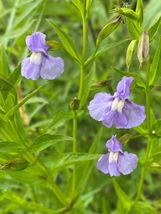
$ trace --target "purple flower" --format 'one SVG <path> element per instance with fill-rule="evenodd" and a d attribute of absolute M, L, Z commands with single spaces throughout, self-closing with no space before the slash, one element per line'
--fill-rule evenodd
<path fill-rule="evenodd" d="M 40 32 L 36 32 L 26 38 L 26 43 L 29 49 L 32 53 L 30 57 L 25 58 L 22 63 L 21 70 L 21 74 L 28 79 L 36 80 L 40 78 L 40 77 L 44 79 L 52 80 L 60 76 L 64 71 L 64 62 L 62 58 L 58 57 L 54 57 L 48 54 L 48 51 L 49 47 L 46 43 L 45 39 L 46 35 Z"/>
<path fill-rule="evenodd" d="M 144 121 L 146 117 L 145 114 L 145 110 L 144 106 L 141 106 L 131 102 L 130 97 L 130 88 L 132 83 L 134 79 L 131 77 L 126 77 L 126 76 L 121 79 L 117 86 L 117 90 L 113 96 L 104 92 L 102 93 L 97 93 L 94 98 L 90 103 L 88 107 L 89 112 L 92 118 L 93 118 L 98 121 L 101 121 L 104 125 L 108 127 L 112 127 L 113 125 L 117 128 L 124 128 L 129 129 L 133 127 L 135 127 L 139 125 Z"/>
<path fill-rule="evenodd" d="M 137 165 L 138 159 L 136 155 L 131 153 L 125 152 L 122 151 L 122 144 L 117 140 L 118 139 L 114 136 L 113 135 L 111 139 L 107 141 L 106 146 L 107 147 L 109 151 L 108 153 L 101 156 L 97 163 L 97 168 L 102 172 L 105 174 L 109 174 L 111 176 L 120 176 L 121 174 L 125 175 L 129 174 L 135 169 Z"/>

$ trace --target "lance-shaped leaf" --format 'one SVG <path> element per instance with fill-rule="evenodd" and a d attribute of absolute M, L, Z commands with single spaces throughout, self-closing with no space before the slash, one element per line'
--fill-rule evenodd
<path fill-rule="evenodd" d="M 80 163 L 87 161 L 97 160 L 100 156 L 100 154 L 96 154 L 80 153 L 65 153 L 63 154 L 58 156 L 54 163 L 53 162 L 53 166 L 52 169 L 55 170 L 62 168 L 66 168 L 64 167 L 71 165 L 75 163 L 79 164 Z"/>
<path fill-rule="evenodd" d="M 55 146 L 58 143 L 69 141 L 72 141 L 73 139 L 72 137 L 63 135 L 55 135 L 45 134 L 40 136 L 39 136 L 33 143 L 31 147 L 37 152 L 35 153 L 38 153 L 42 151 L 51 146 Z"/>
<path fill-rule="evenodd" d="M 77 51 L 75 46 L 71 38 L 62 30 L 54 23 L 49 20 L 48 21 L 48 22 L 53 28 L 56 33 L 61 41 L 62 44 L 64 48 L 71 56 L 72 57 L 79 63 L 81 64 L 81 58 Z"/>
<path fill-rule="evenodd" d="M 149 34 L 150 41 L 152 41 L 156 35 L 160 27 L 161 23 L 161 16 L 150 28 L 148 32 Z"/>
<path fill-rule="evenodd" d="M 131 205 L 131 201 L 130 200 L 126 194 L 121 188 L 118 183 L 117 183 L 115 179 L 113 179 L 113 183 L 116 193 L 118 197 L 122 203 L 123 206 L 128 209 Z"/>
<path fill-rule="evenodd" d="M 161 36 L 159 39 L 159 43 L 156 50 L 152 63 L 150 69 L 150 78 L 149 85 L 153 85 L 154 82 L 156 78 L 158 69 L 161 56 Z"/>
<path fill-rule="evenodd" d="M 115 11 L 119 14 L 123 15 L 133 20 L 139 20 L 139 17 L 137 13 L 131 9 L 129 8 L 116 8 Z"/>
<path fill-rule="evenodd" d="M 82 19 L 84 16 L 84 6 L 82 1 L 80 0 L 72 0 L 72 2 L 75 6 L 75 7 L 79 9 Z"/>
<path fill-rule="evenodd" d="M 0 46 L 0 74 L 5 77 L 8 77 L 10 70 L 9 71 L 9 66 L 7 65 L 9 65 L 6 52 L 3 46 Z"/>
<path fill-rule="evenodd" d="M 12 117 L 17 110 L 24 104 L 33 96 L 40 90 L 41 86 L 39 87 L 29 94 L 22 100 L 7 112 L 5 116 L 3 118 L 4 121 L 6 121 L 11 117 Z"/>
<path fill-rule="evenodd" d="M 121 17 L 119 16 L 116 17 L 111 21 L 105 25 L 101 31 L 99 32 L 96 42 L 96 46 L 98 47 L 101 42 L 107 37 L 117 28 L 121 21 Z"/>

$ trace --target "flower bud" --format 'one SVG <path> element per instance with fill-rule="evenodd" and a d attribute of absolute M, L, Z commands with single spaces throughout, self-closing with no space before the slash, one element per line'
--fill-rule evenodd
<path fill-rule="evenodd" d="M 131 64 L 132 58 L 136 45 L 137 40 L 132 40 L 129 45 L 127 49 L 126 56 L 126 64 L 128 68 L 129 68 Z"/>
<path fill-rule="evenodd" d="M 71 102 L 70 105 L 71 109 L 74 111 L 78 110 L 79 108 L 79 104 L 80 102 L 78 98 L 76 97 L 74 97 Z"/>
<path fill-rule="evenodd" d="M 138 47 L 137 55 L 140 63 L 141 64 L 147 60 L 149 52 L 149 36 L 147 32 L 143 32 L 141 35 L 139 42 Z"/>

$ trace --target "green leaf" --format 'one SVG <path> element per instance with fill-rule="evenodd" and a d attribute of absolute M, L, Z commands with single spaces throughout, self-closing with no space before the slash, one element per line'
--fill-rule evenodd
<path fill-rule="evenodd" d="M 17 86 L 18 82 L 19 83 L 21 79 L 21 65 L 18 65 L 15 69 L 10 75 L 8 79 L 8 80 L 12 85 Z"/>
<path fill-rule="evenodd" d="M 66 167 L 66 166 L 71 165 L 75 163 L 79 163 L 81 162 L 95 160 L 99 158 L 100 156 L 100 154 L 96 154 L 80 153 L 66 153 L 57 158 L 54 164 L 53 169 L 53 170 Z"/>
<path fill-rule="evenodd" d="M 63 143 L 67 141 L 72 141 L 73 139 L 72 137 L 61 135 L 55 135 L 46 134 L 39 136 L 33 143 L 31 146 L 32 148 L 33 149 L 38 153 L 42 151 L 51 146 L 55 146 L 58 143 Z"/>
<path fill-rule="evenodd" d="M 11 152 L 12 153 L 16 152 L 17 153 L 25 149 L 24 148 L 23 146 L 16 143 L 17 142 L 5 141 L 1 141 L 0 144 L 0 153 L 7 152 L 5 153 L 9 152 L 7 153 Z"/>
<path fill-rule="evenodd" d="M 10 72 L 9 67 L 9 65 L 6 52 L 4 47 L 2 46 L 0 46 L 0 75 L 1 75 L 6 78 L 8 77 Z"/>
<path fill-rule="evenodd" d="M 150 39 L 151 42 L 155 37 L 160 27 L 161 23 L 161 16 L 150 28 L 148 31 Z"/>
<path fill-rule="evenodd" d="M 154 82 L 156 78 L 157 74 L 158 70 L 159 71 L 158 67 L 159 69 L 159 64 L 161 56 L 161 35 L 159 39 L 159 45 L 158 43 L 157 47 L 152 63 L 150 67 L 150 79 L 149 84 L 150 86 L 153 85 Z"/>
<path fill-rule="evenodd" d="M 116 17 L 110 22 L 105 25 L 99 33 L 97 37 L 96 44 L 97 48 L 101 42 L 113 32 L 115 31 L 115 30 L 121 22 L 121 18 L 122 17 L 118 16 Z"/>
<path fill-rule="evenodd" d="M 90 90 L 93 80 L 94 82 L 95 74 L 95 63 L 94 63 L 90 70 L 90 72 L 85 76 L 84 81 L 83 87 L 81 100 L 80 101 L 80 106 L 79 104 L 80 109 L 86 104 L 87 100 Z"/>
<path fill-rule="evenodd" d="M 49 20 L 48 21 L 48 22 L 53 28 L 56 33 L 61 41 L 62 44 L 65 50 L 80 64 L 81 64 L 81 58 L 77 51 L 75 46 L 71 38 L 62 30 L 54 23 Z"/>
<path fill-rule="evenodd" d="M 17 38 L 21 36 L 27 31 L 29 30 L 27 29 L 30 29 L 33 24 L 34 24 L 35 20 L 31 20 L 33 21 L 28 22 L 19 28 L 14 30 L 11 32 L 10 31 L 5 34 L 1 37 L 0 42 L 2 42 L 2 43 L 7 40 L 12 39 L 13 39 Z"/>
<path fill-rule="evenodd" d="M 6 121 L 12 116 L 13 116 L 14 113 L 23 105 L 35 94 L 40 90 L 41 86 L 39 87 L 29 94 L 22 100 L 16 105 L 7 112 L 3 119 Z"/>
<path fill-rule="evenodd" d="M 16 92 L 14 86 L 11 84 L 13 83 L 11 83 L 6 79 L 4 77 L 0 76 L 0 91 L 1 91 L 4 98 L 6 98 L 9 92 L 12 92 L 14 95 Z"/>
<path fill-rule="evenodd" d="M 14 23 L 12 27 L 13 28 L 14 28 L 20 24 L 22 22 L 26 20 L 30 15 L 31 18 L 32 13 L 35 9 L 39 9 L 38 8 L 42 2 L 42 0 L 39 0 L 31 2 L 28 6 L 27 4 L 26 6 L 21 14 L 22 15 L 17 16 L 17 18 L 16 18 Z"/>
<path fill-rule="evenodd" d="M 80 13 L 82 18 L 84 18 L 84 6 L 81 0 L 72 0 L 72 2 L 76 7 L 77 8 L 79 9 Z"/>
<path fill-rule="evenodd" d="M 54 112 L 52 120 L 50 124 L 49 123 L 49 128 L 57 128 L 64 124 L 66 121 L 67 120 L 68 120 L 72 119 L 73 115 L 72 112 L 68 112 L 63 110 L 62 111 Z"/>
<path fill-rule="evenodd" d="M 129 198 L 126 194 L 121 188 L 118 183 L 117 183 L 115 179 L 111 180 L 113 181 L 113 183 L 116 193 L 118 197 L 122 203 L 122 207 L 123 206 L 128 209 L 131 205 L 131 202 Z"/>
<path fill-rule="evenodd" d="M 106 53 L 107 51 L 111 49 L 119 46 L 123 44 L 128 42 L 130 40 L 128 39 L 124 39 L 126 40 L 122 40 L 118 42 L 115 42 L 110 44 L 108 43 L 104 43 L 106 44 L 102 46 L 102 44 L 97 51 L 86 60 L 85 65 L 86 66 L 90 64 L 94 60 Z"/>
<path fill-rule="evenodd" d="M 150 202 L 148 201 L 144 201 L 146 200 L 142 201 L 144 202 L 140 201 L 136 203 L 134 203 L 134 206 L 132 208 L 133 213 L 148 214 L 153 214 L 151 213 L 155 214 L 158 214 L 158 212 L 156 208 L 154 208 L 154 204 L 150 204 Z"/>

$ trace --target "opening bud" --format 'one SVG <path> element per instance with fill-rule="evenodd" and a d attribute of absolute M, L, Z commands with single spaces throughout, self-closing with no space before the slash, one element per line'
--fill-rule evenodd
<path fill-rule="evenodd" d="M 149 53 L 149 34 L 147 32 L 143 32 L 141 35 L 138 45 L 138 49 L 137 54 L 140 64 L 142 65 L 144 61 L 145 62 L 147 60 Z"/>

